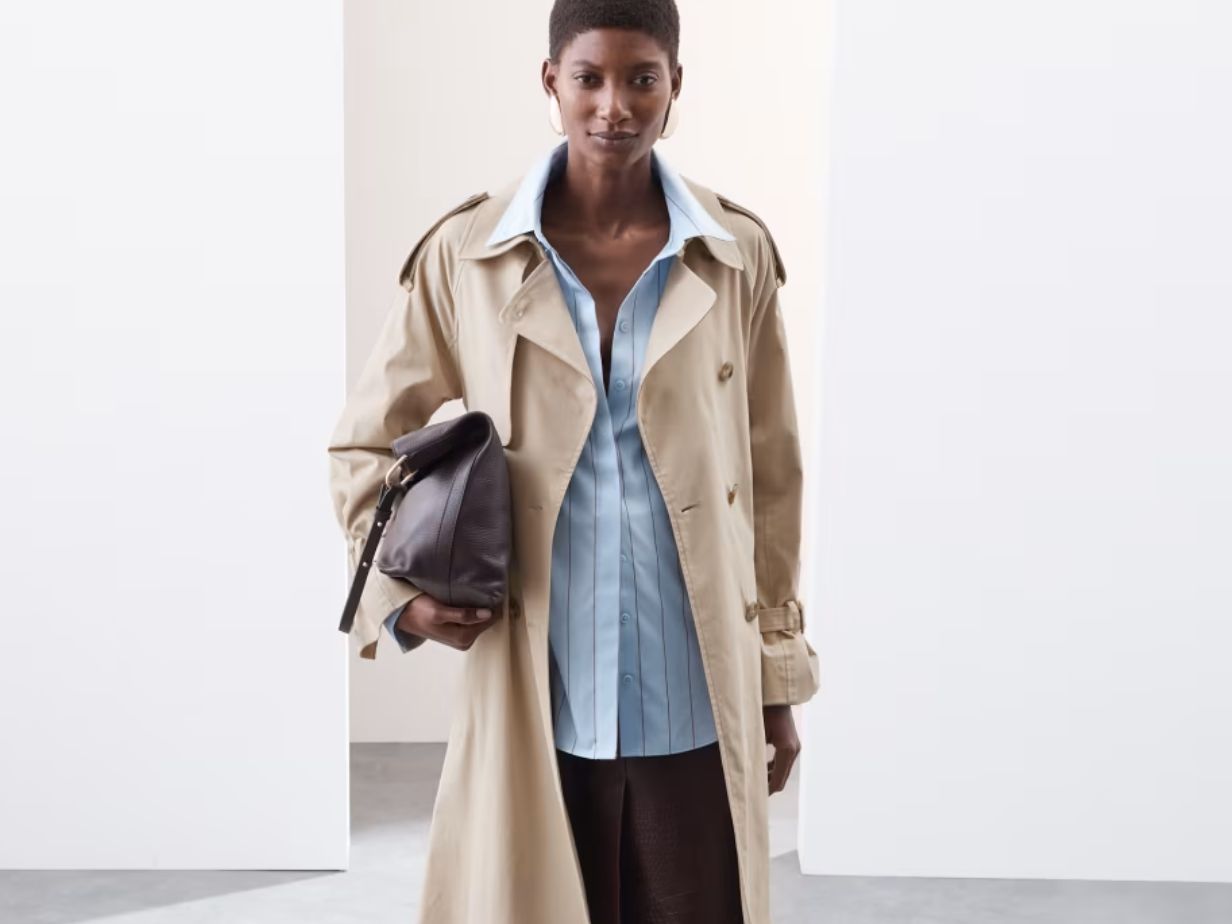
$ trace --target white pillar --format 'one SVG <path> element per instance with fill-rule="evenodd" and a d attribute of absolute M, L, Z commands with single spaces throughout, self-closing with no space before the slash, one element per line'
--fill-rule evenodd
<path fill-rule="evenodd" d="M 1022 2 L 838 2 L 827 293 L 824 326 L 818 559 L 811 617 L 823 688 L 806 709 L 800 853 L 806 872 L 835 874 L 1220 881 L 1232 880 L 1232 734 L 1232 571 L 1232 361 L 1232 122 L 1231 7 L 1199 0 Z"/>
<path fill-rule="evenodd" d="M 0 654 L 0 868 L 343 868 L 348 844 L 346 638 L 335 628 L 345 589 L 342 545 L 328 505 L 325 443 L 344 394 L 341 4 L 281 3 L 74 2 L 7 4 L 0 14 L 0 304 L 0 391 L 4 509 L 0 522 L 3 597 Z"/>

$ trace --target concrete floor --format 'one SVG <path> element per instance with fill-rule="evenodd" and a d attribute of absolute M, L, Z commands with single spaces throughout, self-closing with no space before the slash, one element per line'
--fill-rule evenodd
<path fill-rule="evenodd" d="M 59 924 L 104 920 L 112 924 L 306 924 L 413 924 L 427 833 L 444 744 L 353 745 L 352 868 L 346 872 L 124 872 L 0 871 L 0 924 Z M 772 892 L 775 924 L 1232 924 L 1232 886 L 1027 880 L 801 877 L 794 849 L 795 779 L 771 800 Z"/>

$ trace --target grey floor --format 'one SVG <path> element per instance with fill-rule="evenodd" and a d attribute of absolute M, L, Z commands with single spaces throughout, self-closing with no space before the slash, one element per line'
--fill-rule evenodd
<path fill-rule="evenodd" d="M 354 745 L 353 750 L 352 868 L 345 872 L 37 872 L 0 871 L 0 924 L 57 924 L 103 920 L 119 924 L 197 924 L 202 921 L 235 924 L 413 924 L 428 826 L 444 745 Z M 794 849 L 794 779 L 786 791 L 771 798 L 772 889 L 775 924 L 1232 924 L 1232 886 L 967 879 L 933 879 L 800 876 Z"/>

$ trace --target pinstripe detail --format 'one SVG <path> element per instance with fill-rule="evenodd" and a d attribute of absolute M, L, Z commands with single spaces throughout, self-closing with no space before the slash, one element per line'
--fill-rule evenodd
<path fill-rule="evenodd" d="M 597 602 L 598 578 L 598 483 L 595 467 L 595 454 L 593 450 L 594 426 L 591 430 L 591 469 L 593 505 L 592 523 L 596 524 L 592 531 L 593 538 L 591 611 L 592 617 L 592 666 L 591 671 L 593 718 L 592 730 L 594 730 L 592 756 L 598 757 L 598 675 L 597 666 L 598 610 Z"/>
<path fill-rule="evenodd" d="M 640 599 L 637 592 L 637 556 L 632 530 L 632 518 L 629 513 L 624 474 L 623 459 L 616 443 L 621 502 L 625 516 L 623 526 L 630 538 L 630 555 L 633 577 L 634 621 L 638 654 L 639 702 L 641 717 L 641 731 L 642 753 L 646 752 L 645 729 L 646 725 L 645 696 L 644 671 L 641 653 L 640 612 Z M 630 321 L 634 336 L 629 338 L 631 372 L 625 407 L 625 414 L 616 437 L 626 429 L 635 393 L 631 383 L 637 381 L 636 328 L 638 295 L 642 287 L 644 273 L 635 284 L 630 294 L 633 299 L 632 317 Z M 665 674 L 666 710 L 668 719 L 669 741 L 671 725 L 670 718 L 671 710 L 670 695 Z M 620 312 L 618 311 L 616 332 L 613 336 L 614 342 L 619 329 Z M 613 341 L 612 350 L 614 354 L 616 345 Z"/>

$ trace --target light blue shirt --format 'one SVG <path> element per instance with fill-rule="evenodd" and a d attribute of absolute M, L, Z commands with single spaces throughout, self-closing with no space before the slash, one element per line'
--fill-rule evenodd
<path fill-rule="evenodd" d="M 662 755 L 702 747 L 718 740 L 692 615 L 667 509 L 644 451 L 637 425 L 636 402 L 646 346 L 664 287 L 685 240 L 703 234 L 727 240 L 735 238 L 710 215 L 657 150 L 652 148 L 652 169 L 662 184 L 670 221 L 668 241 L 648 265 L 619 308 L 612 340 L 609 390 L 605 392 L 595 300 L 542 232 L 542 196 L 550 178 L 565 167 L 569 144 L 565 140 L 543 155 L 525 177 L 486 243 L 494 244 L 524 231 L 533 231 L 549 256 L 592 373 L 599 399 L 591 430 L 563 499 L 553 536 L 549 633 L 552 711 L 556 747 L 569 753 L 590 758 Z M 397 614 L 395 610 L 385 622 L 392 636 Z"/>

